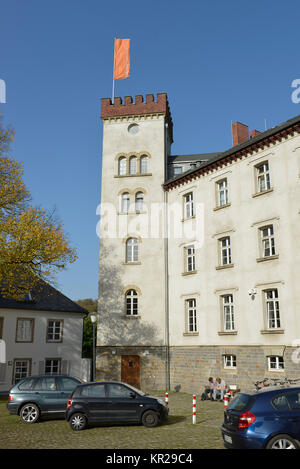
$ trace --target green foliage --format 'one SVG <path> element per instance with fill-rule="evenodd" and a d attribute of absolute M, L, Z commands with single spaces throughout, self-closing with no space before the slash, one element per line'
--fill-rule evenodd
<path fill-rule="evenodd" d="M 84 318 L 83 335 L 83 346 L 82 350 L 83 358 L 93 358 L 93 326 L 91 321 L 89 317 Z M 86 299 L 78 300 L 77 303 L 84 308 L 89 311 L 89 313 L 97 312 L 97 301 L 90 298 Z"/>

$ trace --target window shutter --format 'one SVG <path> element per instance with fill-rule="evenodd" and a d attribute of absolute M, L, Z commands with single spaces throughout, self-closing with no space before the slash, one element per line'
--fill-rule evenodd
<path fill-rule="evenodd" d="M 45 374 L 45 365 L 44 361 L 39 361 L 39 365 L 38 374 L 41 375 Z"/>
<path fill-rule="evenodd" d="M 5 382 L 6 368 L 6 364 L 4 363 L 0 363 L 0 383 L 4 383 Z"/>
<path fill-rule="evenodd" d="M 62 360 L 61 373 L 64 374 L 68 375 L 69 373 L 69 361 L 67 360 Z"/>

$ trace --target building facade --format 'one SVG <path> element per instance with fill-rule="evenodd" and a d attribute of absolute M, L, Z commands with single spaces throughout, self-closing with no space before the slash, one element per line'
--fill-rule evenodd
<path fill-rule="evenodd" d="M 36 375 L 53 374 L 65 374 L 89 381 L 91 364 L 89 359 L 82 359 L 83 318 L 89 313 L 84 309 L 49 285 L 43 283 L 43 287 L 34 290 L 24 297 L 23 302 L 0 297 L 0 393 L 6 394 L 14 384 L 24 377 Z"/>
<path fill-rule="evenodd" d="M 202 388 L 209 376 L 221 376 L 229 383 L 244 387 L 268 376 L 280 379 L 300 377 L 300 315 L 300 291 L 298 287 L 300 275 L 300 116 L 264 132 L 249 131 L 248 127 L 238 122 L 232 125 L 233 147 L 221 153 L 172 156 L 173 124 L 166 94 L 158 94 L 156 102 L 151 94 L 146 99 L 126 97 L 124 103 L 117 97 L 113 105 L 109 99 L 102 99 L 103 142 L 99 282 L 99 317 L 97 347 L 97 377 L 123 380 L 146 389 L 178 389 L 195 392 Z"/>

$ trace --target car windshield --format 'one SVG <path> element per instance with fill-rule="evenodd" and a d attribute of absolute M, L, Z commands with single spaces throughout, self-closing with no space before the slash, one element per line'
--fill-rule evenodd
<path fill-rule="evenodd" d="M 245 411 L 250 409 L 251 405 L 252 405 L 253 399 L 252 397 L 246 394 L 238 394 L 230 403 L 228 407 L 228 410 L 233 410 L 239 412 Z"/>

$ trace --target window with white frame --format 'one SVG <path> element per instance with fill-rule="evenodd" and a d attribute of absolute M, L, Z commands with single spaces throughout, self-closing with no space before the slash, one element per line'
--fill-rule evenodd
<path fill-rule="evenodd" d="M 269 356 L 268 359 L 268 370 L 271 371 L 283 371 L 284 369 L 284 358 L 281 356 Z"/>
<path fill-rule="evenodd" d="M 186 309 L 187 327 L 187 332 L 197 332 L 197 319 L 196 304 L 196 300 L 194 299 L 189 299 L 185 301 L 186 305 Z"/>
<path fill-rule="evenodd" d="M 121 212 L 124 213 L 128 213 L 130 205 L 130 197 L 129 193 L 126 192 L 121 195 Z"/>
<path fill-rule="evenodd" d="M 61 359 L 57 358 L 52 358 L 54 359 L 46 359 L 45 362 L 45 374 L 49 375 L 53 375 L 60 374 L 61 368 Z"/>
<path fill-rule="evenodd" d="M 265 301 L 266 316 L 267 328 L 270 329 L 278 329 L 281 327 L 280 312 L 279 302 L 278 295 L 278 289 L 271 289 L 264 291 Z"/>
<path fill-rule="evenodd" d="M 193 272 L 196 270 L 195 255 L 195 250 L 194 245 L 189 245 L 191 246 L 187 246 L 184 248 L 185 260 L 185 272 Z"/>
<path fill-rule="evenodd" d="M 269 164 L 267 161 L 256 166 L 256 177 L 257 191 L 258 193 L 263 192 L 270 189 L 271 187 L 270 179 Z"/>
<path fill-rule="evenodd" d="M 126 315 L 138 315 L 138 295 L 136 291 L 137 290 L 131 289 L 127 291 L 125 295 L 126 303 Z"/>
<path fill-rule="evenodd" d="M 228 183 L 227 178 L 217 182 L 216 184 L 217 190 L 217 206 L 220 207 L 221 207 L 228 204 L 229 203 L 228 190 Z"/>
<path fill-rule="evenodd" d="M 13 384 L 17 383 L 17 382 L 26 377 L 30 376 L 31 372 L 31 360 L 29 359 L 15 359 L 14 362 L 13 380 Z"/>
<path fill-rule="evenodd" d="M 127 171 L 127 161 L 126 157 L 120 157 L 118 161 L 118 174 L 122 176 L 126 175 Z"/>
<path fill-rule="evenodd" d="M 227 369 L 235 369 L 237 365 L 236 364 L 236 356 L 234 355 L 224 355 L 223 358 L 224 368 Z"/>
<path fill-rule="evenodd" d="M 221 295 L 222 308 L 223 318 L 223 323 L 224 331 L 227 332 L 234 331 L 235 329 L 234 305 L 233 300 L 233 295 L 231 294 Z"/>
<path fill-rule="evenodd" d="M 228 236 L 219 240 L 220 258 L 220 264 L 221 266 L 225 266 L 229 264 L 231 264 L 231 244 L 230 237 Z"/>
<path fill-rule="evenodd" d="M 136 238 L 129 238 L 126 242 L 126 263 L 138 262 L 138 239 Z"/>
<path fill-rule="evenodd" d="M 192 192 L 190 193 L 185 195 L 184 198 L 184 217 L 186 218 L 190 218 L 194 216 L 194 205 L 193 198 L 193 194 Z"/>
<path fill-rule="evenodd" d="M 137 157 L 133 156 L 129 158 L 129 173 L 130 175 L 134 175 L 137 174 Z"/>
<path fill-rule="evenodd" d="M 267 257 L 273 256 L 276 254 L 275 249 L 275 243 L 274 230 L 273 225 L 269 225 L 260 229 L 261 243 L 261 251 L 262 257 L 266 258 Z"/>
<path fill-rule="evenodd" d="M 140 170 L 141 174 L 147 174 L 148 172 L 148 156 L 144 155 L 142 155 L 140 159 Z"/>
<path fill-rule="evenodd" d="M 63 325 L 63 321 L 61 320 L 48 320 L 47 327 L 47 342 L 62 342 Z"/>
<path fill-rule="evenodd" d="M 16 342 L 33 342 L 33 341 L 34 319 L 20 318 L 18 318 L 17 321 L 16 338 Z"/>
<path fill-rule="evenodd" d="M 143 192 L 137 192 L 135 196 L 135 208 L 136 212 L 142 212 L 143 210 L 144 196 Z"/>

